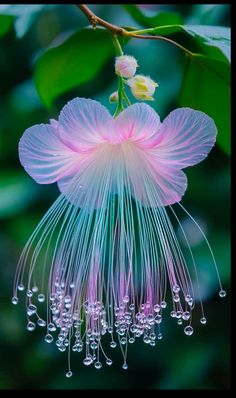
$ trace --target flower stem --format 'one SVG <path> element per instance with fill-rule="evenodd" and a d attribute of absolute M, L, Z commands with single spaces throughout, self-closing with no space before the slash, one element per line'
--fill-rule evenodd
<path fill-rule="evenodd" d="M 113 34 L 112 37 L 113 42 L 117 55 L 119 56 L 123 55 L 123 51 L 119 41 L 116 34 Z"/>
<path fill-rule="evenodd" d="M 127 96 L 125 92 L 124 85 L 122 77 L 118 75 L 118 99 L 117 106 L 116 110 L 114 114 L 114 117 L 118 116 L 119 113 L 124 109 L 123 104 L 123 100 L 124 98 L 127 102 Z M 123 55 L 123 51 L 119 41 L 116 34 L 113 34 L 112 37 L 113 42 L 117 55 L 118 56 L 119 56 Z"/>

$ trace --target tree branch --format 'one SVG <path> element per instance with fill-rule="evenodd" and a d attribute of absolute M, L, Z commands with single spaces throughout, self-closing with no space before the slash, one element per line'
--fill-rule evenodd
<path fill-rule="evenodd" d="M 76 5 L 84 14 L 92 25 L 92 26 L 96 27 L 97 23 L 98 24 L 104 27 L 109 30 L 113 33 L 117 35 L 125 35 L 125 29 L 109 23 L 96 15 L 84 4 L 76 4 Z"/>
<path fill-rule="evenodd" d="M 87 5 L 83 4 L 76 4 L 76 5 L 83 13 L 87 18 L 94 28 L 96 25 L 100 25 L 112 32 L 113 34 L 127 37 L 131 37 L 139 39 L 150 40 L 148 39 L 155 40 L 160 40 L 165 41 L 174 45 L 179 48 L 187 54 L 191 56 L 192 56 L 192 52 L 173 40 L 168 38 L 164 36 L 156 35 L 147 35 L 137 34 L 115 25 L 108 22 L 99 17 L 91 11 Z"/>

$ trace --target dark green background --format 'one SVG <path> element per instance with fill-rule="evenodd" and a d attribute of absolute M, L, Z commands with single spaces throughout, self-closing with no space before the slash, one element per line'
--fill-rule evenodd
<path fill-rule="evenodd" d="M 229 233 L 230 181 L 230 159 L 217 144 L 203 163 L 186 170 L 189 180 L 189 185 L 183 203 L 204 229 L 215 254 L 224 287 L 228 292 L 226 300 L 219 299 L 217 280 L 208 250 L 191 223 L 187 225 L 190 242 L 195 240 L 194 253 L 198 267 L 207 320 L 207 326 L 200 325 L 196 316 L 194 321 L 195 331 L 192 337 L 185 336 L 182 329 L 171 319 L 166 318 L 163 328 L 164 338 L 153 348 L 142 343 L 136 343 L 130 347 L 128 357 L 129 371 L 121 370 L 122 359 L 119 352 L 114 353 L 114 365 L 108 368 L 104 366 L 100 371 L 82 366 L 82 354 L 72 354 L 72 364 L 74 375 L 70 380 L 63 377 L 66 370 L 66 354 L 58 352 L 54 345 L 45 344 L 42 329 L 31 334 L 25 330 L 25 316 L 23 299 L 18 307 L 11 306 L 12 286 L 16 265 L 23 246 L 44 213 L 58 196 L 57 186 L 39 186 L 26 175 L 18 160 L 18 141 L 25 129 L 34 124 L 46 122 L 50 117 L 56 117 L 64 103 L 77 95 L 98 99 L 113 112 L 115 106 L 108 103 L 109 94 L 117 88 L 113 67 L 113 60 L 109 59 L 94 79 L 57 99 L 51 109 L 46 109 L 39 98 L 32 79 L 35 61 L 42 51 L 56 39 L 87 25 L 87 21 L 74 5 L 62 5 L 42 13 L 35 19 L 26 35 L 17 40 L 13 28 L 0 39 L 0 172 L 0 298 L 0 389 L 42 388 L 53 389 L 133 389 L 137 388 L 160 389 L 228 389 L 230 384 L 229 376 L 230 348 L 229 321 L 230 237 Z M 150 76 L 159 83 L 155 102 L 151 104 L 163 119 L 170 111 L 178 106 L 178 98 L 186 60 L 182 52 L 167 43 L 156 41 L 130 40 L 125 49 L 126 53 L 136 56 L 140 65 L 139 72 Z M 150 6 L 142 11 L 148 13 L 156 11 L 178 11 L 184 18 L 186 23 L 229 26 L 230 16 L 230 7 L 226 5 L 182 5 L 178 6 Z M 101 17 L 123 26 L 138 26 L 125 9 L 117 5 L 91 6 Z"/>

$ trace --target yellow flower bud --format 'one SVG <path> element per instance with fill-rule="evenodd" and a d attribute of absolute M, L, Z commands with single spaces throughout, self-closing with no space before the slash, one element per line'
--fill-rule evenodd
<path fill-rule="evenodd" d="M 136 99 L 143 100 L 155 100 L 152 96 L 158 86 L 159 85 L 150 78 L 146 76 L 140 75 L 136 75 L 128 80 L 127 83 L 129 86 L 133 95 Z"/>

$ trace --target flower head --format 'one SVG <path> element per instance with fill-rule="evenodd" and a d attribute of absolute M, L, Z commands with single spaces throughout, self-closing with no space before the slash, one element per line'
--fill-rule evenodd
<path fill-rule="evenodd" d="M 200 162 L 205 158 L 214 144 L 216 135 L 216 127 L 212 119 L 203 113 L 189 108 L 176 109 L 161 123 L 159 116 L 151 107 L 143 103 L 130 106 L 114 119 L 102 105 L 92 100 L 76 98 L 62 108 L 58 121 L 37 125 L 26 130 L 19 144 L 20 160 L 25 169 L 38 183 L 45 184 L 57 182 L 61 195 L 44 217 L 28 242 L 23 252 L 19 263 L 14 291 L 13 304 L 18 303 L 17 290 L 23 290 L 26 281 L 28 330 L 35 330 L 35 315 L 38 325 L 47 328 L 45 340 L 49 343 L 53 341 L 52 333 L 59 332 L 56 344 L 60 350 L 82 351 L 85 346 L 84 365 L 93 364 L 99 370 L 102 365 L 100 360 L 103 356 L 108 366 L 112 363 L 102 347 L 102 335 L 110 335 L 110 347 L 115 348 L 119 342 L 123 356 L 123 368 L 127 370 L 127 345 L 142 337 L 144 342 L 153 346 L 162 336 L 160 327 L 168 300 L 172 302 L 171 316 L 177 319 L 178 323 L 187 322 L 184 330 L 187 335 L 193 334 L 191 320 L 196 295 L 186 261 L 176 237 L 165 206 L 181 201 L 187 186 L 187 178 L 182 169 Z M 49 306 L 47 323 L 40 317 L 40 304 L 47 297 Z M 37 287 L 42 274 L 45 278 L 44 292 Z M 27 265 L 29 269 L 29 279 L 25 281 Z M 201 323 L 206 323 L 203 311 Z M 69 369 L 68 378 L 73 373 Z M 170 290 L 168 299 L 167 286 Z"/>
<path fill-rule="evenodd" d="M 146 76 L 140 75 L 136 75 L 128 80 L 127 83 L 131 89 L 131 91 L 134 97 L 139 100 L 153 100 L 153 95 L 155 91 L 158 86 L 158 84 L 148 77 Z"/>
<path fill-rule="evenodd" d="M 125 55 L 121 55 L 116 58 L 115 65 L 115 72 L 120 76 L 126 78 L 130 78 L 134 76 L 136 72 L 136 70 L 138 66 L 137 61 L 133 56 Z"/>

